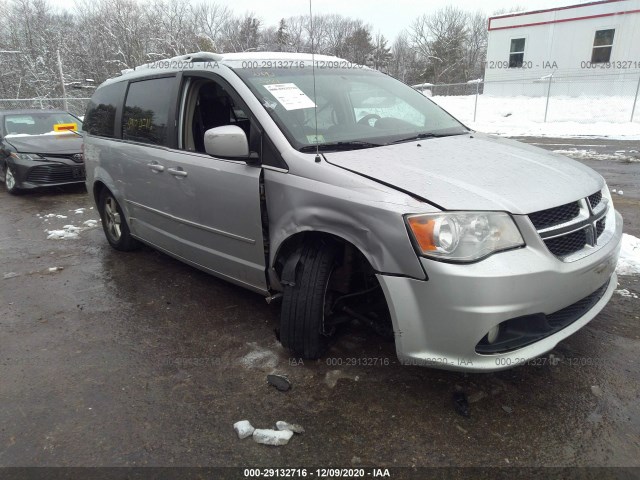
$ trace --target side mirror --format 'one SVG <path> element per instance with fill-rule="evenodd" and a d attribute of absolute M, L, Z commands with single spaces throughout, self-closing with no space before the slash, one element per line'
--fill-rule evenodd
<path fill-rule="evenodd" d="M 228 125 L 212 128 L 206 131 L 204 137 L 204 146 L 207 154 L 217 157 L 244 160 L 249 160 L 250 155 L 247 137 L 244 131 L 240 127 L 233 125 Z"/>

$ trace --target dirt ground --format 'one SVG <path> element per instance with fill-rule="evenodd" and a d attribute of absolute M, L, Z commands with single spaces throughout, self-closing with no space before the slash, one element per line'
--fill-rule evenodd
<path fill-rule="evenodd" d="M 288 356 L 275 340 L 279 306 L 266 304 L 264 298 L 207 275 L 147 247 L 135 253 L 118 253 L 109 247 L 100 228 L 82 223 L 99 217 L 84 188 L 51 189 L 14 197 L 0 189 L 0 466 L 159 466 L 320 467 L 501 466 L 640 466 L 640 299 L 616 294 L 601 315 L 538 362 L 500 373 L 464 374 L 398 365 L 393 346 L 366 329 L 349 327 L 323 360 L 301 364 Z M 601 172 L 611 187 L 625 192 L 613 200 L 625 219 L 625 231 L 640 237 L 640 162 L 587 159 L 581 161 Z M 247 418 L 255 427 L 272 428 L 277 420 L 299 423 L 307 430 L 282 448 L 268 447 L 235 437 L 232 423 Z M 77 239 L 48 240 L 46 231 L 72 224 L 81 228 Z M 470 418 L 464 418 L 453 409 L 452 394 L 462 389 L 470 400 Z M 294 388 L 282 393 L 265 382 L 268 373 L 287 374 Z M 620 277 L 620 287 L 640 296 L 640 277 Z M 549 149 L 562 149 L 549 139 L 526 139 Z M 600 141 L 600 151 L 630 147 Z M 359 359 L 379 359 L 375 365 L 363 366 Z"/>

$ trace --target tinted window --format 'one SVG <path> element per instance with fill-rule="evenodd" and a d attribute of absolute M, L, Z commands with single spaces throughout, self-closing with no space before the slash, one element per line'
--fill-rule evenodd
<path fill-rule="evenodd" d="M 166 145 L 168 138 L 169 113 L 172 94 L 175 81 L 175 77 L 169 77 L 135 82 L 130 84 L 124 108 L 122 125 L 123 139 L 158 145 Z"/>
<path fill-rule="evenodd" d="M 85 115 L 83 130 L 93 135 L 108 137 L 112 138 L 115 137 L 115 128 L 116 110 L 118 105 L 123 99 L 126 86 L 126 82 L 120 82 L 109 85 L 103 86 L 96 91 L 88 105 Z"/>

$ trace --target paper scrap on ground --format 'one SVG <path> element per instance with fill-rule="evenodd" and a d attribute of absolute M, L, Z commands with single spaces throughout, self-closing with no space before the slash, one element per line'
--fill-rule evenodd
<path fill-rule="evenodd" d="M 255 442 L 261 444 L 278 446 L 282 445 L 286 445 L 294 434 L 292 431 L 288 430 L 278 431 L 279 430 L 261 429 L 256 429 L 253 433 L 253 438 Z"/>
<path fill-rule="evenodd" d="M 243 439 L 253 435 L 255 429 L 248 420 L 243 420 L 235 423 L 233 426 L 234 429 L 240 439 Z"/>

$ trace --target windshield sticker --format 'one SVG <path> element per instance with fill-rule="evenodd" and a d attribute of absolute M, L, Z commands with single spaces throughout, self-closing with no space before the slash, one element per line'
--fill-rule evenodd
<path fill-rule="evenodd" d="M 308 143 L 313 144 L 318 144 L 325 143 L 325 139 L 323 135 L 319 134 L 320 135 L 306 135 L 306 136 Z"/>
<path fill-rule="evenodd" d="M 54 132 L 73 131 L 77 131 L 77 124 L 75 123 L 63 123 L 59 124 L 56 124 L 53 126 Z"/>
<path fill-rule="evenodd" d="M 299 88 L 293 83 L 284 83 L 278 84 L 263 85 L 276 99 L 286 110 L 293 110 L 311 108 L 315 108 L 316 106 L 312 100 Z"/>

